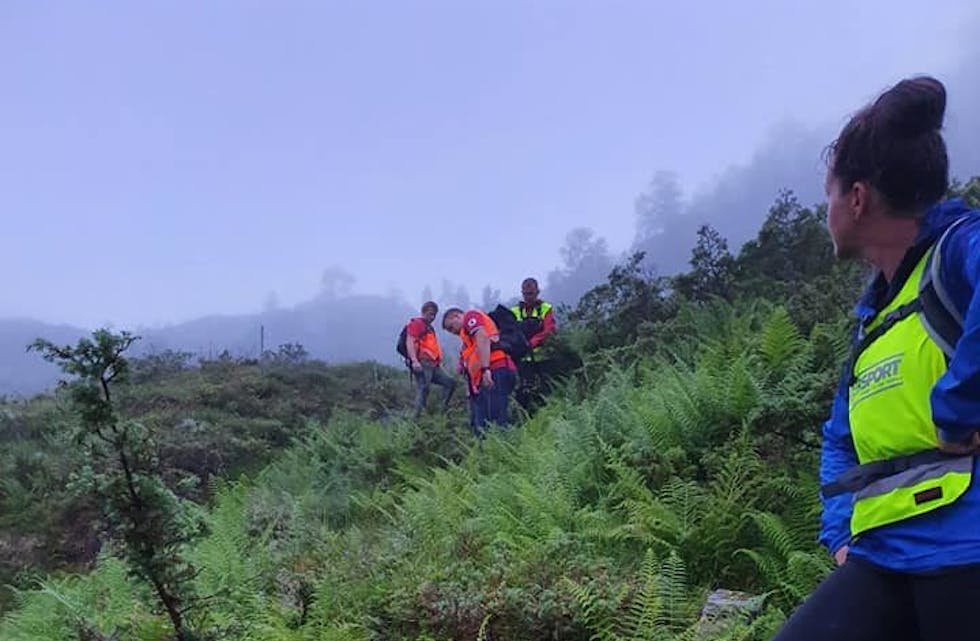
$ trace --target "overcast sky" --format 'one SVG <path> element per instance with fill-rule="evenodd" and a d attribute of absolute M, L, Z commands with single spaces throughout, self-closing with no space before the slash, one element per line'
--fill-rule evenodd
<path fill-rule="evenodd" d="M 975 1 L 638 2 L 417 2 L 48 2 L 0 1 L 0 276 L 0 314 L 91 326 L 171 323 L 210 313 L 257 312 L 271 291 L 287 306 L 315 295 L 324 268 L 337 264 L 357 275 L 356 292 L 383 294 L 396 287 L 414 305 L 426 283 L 438 292 L 443 278 L 465 283 L 476 298 L 485 283 L 516 293 L 523 275 L 544 274 L 559 263 L 558 249 L 569 228 L 589 225 L 621 251 L 633 234 L 633 200 L 656 169 L 675 169 L 687 192 L 703 188 L 729 165 L 746 161 L 772 128 L 790 119 L 809 125 L 833 123 L 905 74 L 950 70 L 962 54 L 979 11 Z"/>

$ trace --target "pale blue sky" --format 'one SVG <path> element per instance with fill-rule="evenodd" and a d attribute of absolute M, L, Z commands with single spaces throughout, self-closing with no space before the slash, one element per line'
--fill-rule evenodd
<path fill-rule="evenodd" d="M 47 2 L 5 0 L 0 5 L 0 273 L 4 274 L 0 314 L 90 325 L 176 322 L 205 314 L 256 311 L 272 290 L 286 306 L 313 296 L 324 268 L 338 263 L 357 275 L 356 291 L 383 293 L 395 286 L 413 303 L 427 282 L 438 292 L 442 278 L 465 283 L 476 297 L 485 283 L 516 292 L 521 277 L 554 268 L 564 234 L 574 226 L 592 226 L 620 251 L 633 235 L 633 200 L 655 169 L 674 169 L 688 191 L 706 187 L 727 166 L 747 160 L 773 127 L 789 119 L 810 125 L 836 123 L 887 84 L 913 72 L 943 73 L 959 60 L 978 9 L 972 1 L 654 2 Z"/>

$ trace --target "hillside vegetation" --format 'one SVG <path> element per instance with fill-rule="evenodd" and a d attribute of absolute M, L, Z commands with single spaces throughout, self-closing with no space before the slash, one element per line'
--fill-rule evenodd
<path fill-rule="evenodd" d="M 464 426 L 463 407 L 416 422 L 406 419 L 411 389 L 403 372 L 371 364 L 330 367 L 307 359 L 295 344 L 256 362 L 223 358 L 192 365 L 179 353 L 132 361 L 129 382 L 118 384 L 115 400 L 120 416 L 137 422 L 154 447 L 145 468 L 172 493 L 184 516 L 203 526 L 174 551 L 187 566 L 186 639 L 320 640 L 645 639 L 765 639 L 831 569 L 830 558 L 815 542 L 819 510 L 816 475 L 821 421 L 825 419 L 848 338 L 847 311 L 864 277 L 859 267 L 834 264 L 821 209 L 810 210 L 785 193 L 775 203 L 757 237 L 732 256 L 717 231 L 702 227 L 688 273 L 668 279 L 644 272 L 641 255 L 616 267 L 606 281 L 564 312 L 563 342 L 580 353 L 584 364 L 557 389 L 545 406 L 520 424 L 475 443 Z M 129 551 L 84 480 L 93 478 L 83 447 L 67 438 L 78 430 L 79 414 L 65 392 L 5 405 L 0 416 L 0 561 L 7 582 L 0 638 L 8 640 L 172 640 L 175 630 Z M 752 594 L 738 613 L 701 616 L 707 594 L 718 587 Z M 980 180 L 956 189 L 980 198 Z"/>

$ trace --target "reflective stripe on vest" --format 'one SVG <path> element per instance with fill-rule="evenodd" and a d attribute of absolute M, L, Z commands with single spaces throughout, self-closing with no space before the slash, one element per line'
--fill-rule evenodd
<path fill-rule="evenodd" d="M 931 412 L 930 391 L 946 370 L 946 359 L 942 350 L 925 330 L 917 302 L 920 283 L 932 255 L 930 250 L 920 260 L 897 295 L 862 331 L 870 337 L 879 333 L 873 340 L 862 343 L 863 350 L 853 358 L 851 383 L 849 389 L 849 418 L 852 436 L 859 463 L 866 464 L 935 449 L 939 443 Z M 972 456 L 926 462 L 871 482 L 854 493 L 851 532 L 853 536 L 872 529 L 907 519 L 950 504 L 960 497 L 969 486 L 972 473 Z"/>
<path fill-rule="evenodd" d="M 969 488 L 973 466 L 973 455 L 967 455 L 919 466 L 872 483 L 854 494 L 855 514 L 852 518 L 852 536 L 879 526 L 896 522 L 931 511 L 954 501 Z"/>

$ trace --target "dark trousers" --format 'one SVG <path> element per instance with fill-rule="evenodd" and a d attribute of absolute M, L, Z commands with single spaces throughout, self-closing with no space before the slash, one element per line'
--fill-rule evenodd
<path fill-rule="evenodd" d="M 980 620 L 976 615 L 980 602 L 980 566 L 971 566 L 934 575 L 909 575 L 889 571 L 858 559 L 852 559 L 832 573 L 791 617 L 772 641 L 964 641 L 980 638 Z"/>
<path fill-rule="evenodd" d="M 444 372 L 440 366 L 430 361 L 422 361 L 422 372 L 413 372 L 416 387 L 415 418 L 419 417 L 425 408 L 430 388 L 433 384 L 443 387 L 443 410 L 447 409 L 457 383 L 455 379 Z"/>
<path fill-rule="evenodd" d="M 547 396 L 550 392 L 553 372 L 553 362 L 549 360 L 526 360 L 518 362 L 518 383 L 515 392 L 515 398 L 522 407 L 529 412 L 543 405 Z"/>
<path fill-rule="evenodd" d="M 516 385 L 516 376 L 514 372 L 506 368 L 498 368 L 491 371 L 494 384 L 490 389 L 481 389 L 479 393 L 470 396 L 470 426 L 475 436 L 482 438 L 488 425 L 492 423 L 503 426 L 509 424 L 508 403 L 510 394 Z"/>

